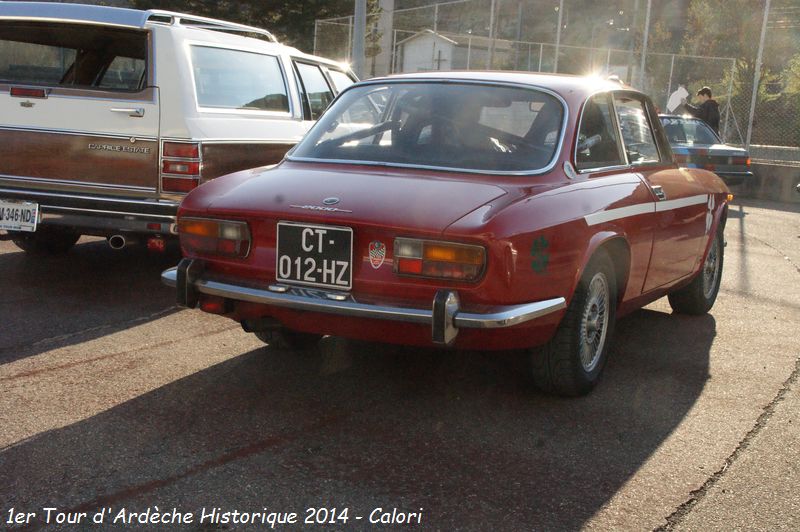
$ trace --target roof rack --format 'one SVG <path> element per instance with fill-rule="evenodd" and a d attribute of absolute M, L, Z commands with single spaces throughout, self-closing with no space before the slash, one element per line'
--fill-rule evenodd
<path fill-rule="evenodd" d="M 168 11 L 162 10 L 148 10 L 147 13 L 146 21 L 159 22 L 166 22 L 173 25 L 183 25 L 197 28 L 232 32 L 251 33 L 266 37 L 269 41 L 277 43 L 277 38 L 270 32 L 261 28 L 210 18 Z M 186 22 L 190 24 L 184 24 Z"/>

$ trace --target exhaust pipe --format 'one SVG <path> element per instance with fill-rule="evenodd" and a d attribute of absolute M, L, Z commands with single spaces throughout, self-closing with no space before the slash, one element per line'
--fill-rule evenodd
<path fill-rule="evenodd" d="M 129 243 L 123 235 L 118 234 L 108 237 L 108 243 L 111 248 L 115 250 L 121 250 Z"/>

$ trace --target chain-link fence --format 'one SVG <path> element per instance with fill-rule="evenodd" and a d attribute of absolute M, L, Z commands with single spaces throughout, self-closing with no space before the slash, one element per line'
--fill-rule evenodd
<path fill-rule="evenodd" d="M 781 72 L 766 66 L 758 84 L 758 94 L 753 108 L 752 96 L 755 73 L 755 57 L 719 57 L 666 52 L 650 45 L 642 55 L 644 16 L 641 11 L 628 19 L 621 9 L 606 20 L 601 17 L 579 36 L 553 30 L 558 28 L 558 11 L 539 10 L 532 16 L 525 9 L 541 5 L 535 0 L 503 3 L 491 0 L 454 0 L 421 7 L 374 11 L 367 20 L 367 52 L 364 77 L 400 72 L 491 69 L 580 74 L 614 75 L 649 94 L 660 108 L 666 112 L 670 95 L 683 85 L 690 97 L 701 87 L 709 86 L 720 106 L 721 117 L 720 132 L 726 143 L 749 146 L 754 159 L 800 164 L 800 46 Z M 315 29 L 315 53 L 350 61 L 352 45 L 352 16 L 338 19 L 317 21 Z M 772 0 L 766 31 L 765 51 L 785 49 L 786 40 L 797 36 L 795 28 L 800 27 L 800 8 L 795 0 Z M 545 38 L 541 41 L 501 38 L 509 34 L 536 33 L 536 27 Z M 766 0 L 755 0 L 751 11 L 742 15 L 762 19 Z M 760 26 L 751 23 L 749 34 L 737 36 L 758 43 Z M 563 0 L 562 25 L 566 30 L 571 0 Z M 663 26 L 653 19 L 648 27 L 656 36 Z M 591 46 L 604 41 L 613 46 Z"/>

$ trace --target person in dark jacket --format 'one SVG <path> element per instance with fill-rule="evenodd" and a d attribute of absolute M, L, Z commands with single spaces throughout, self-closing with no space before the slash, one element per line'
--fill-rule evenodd
<path fill-rule="evenodd" d="M 712 97 L 712 93 L 710 88 L 706 86 L 696 92 L 700 100 L 701 104 L 696 106 L 684 101 L 685 108 L 687 112 L 693 116 L 702 120 L 708 124 L 718 135 L 719 133 L 720 115 L 718 103 Z"/>

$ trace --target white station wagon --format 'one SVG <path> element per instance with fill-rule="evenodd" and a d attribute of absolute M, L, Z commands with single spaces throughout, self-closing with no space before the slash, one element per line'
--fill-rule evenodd
<path fill-rule="evenodd" d="M 308 129 L 338 93 L 356 79 L 345 65 L 310 55 L 281 44 L 266 30 L 212 19 L 156 10 L 145 11 L 61 3 L 0 2 L 0 238 L 10 239 L 28 252 L 51 253 L 67 251 L 82 234 L 108 237 L 111 246 L 118 249 L 135 239 L 147 239 L 150 248 L 163 249 L 166 237 L 175 232 L 175 215 L 182 196 L 202 183 L 231 172 L 277 163 Z"/>

